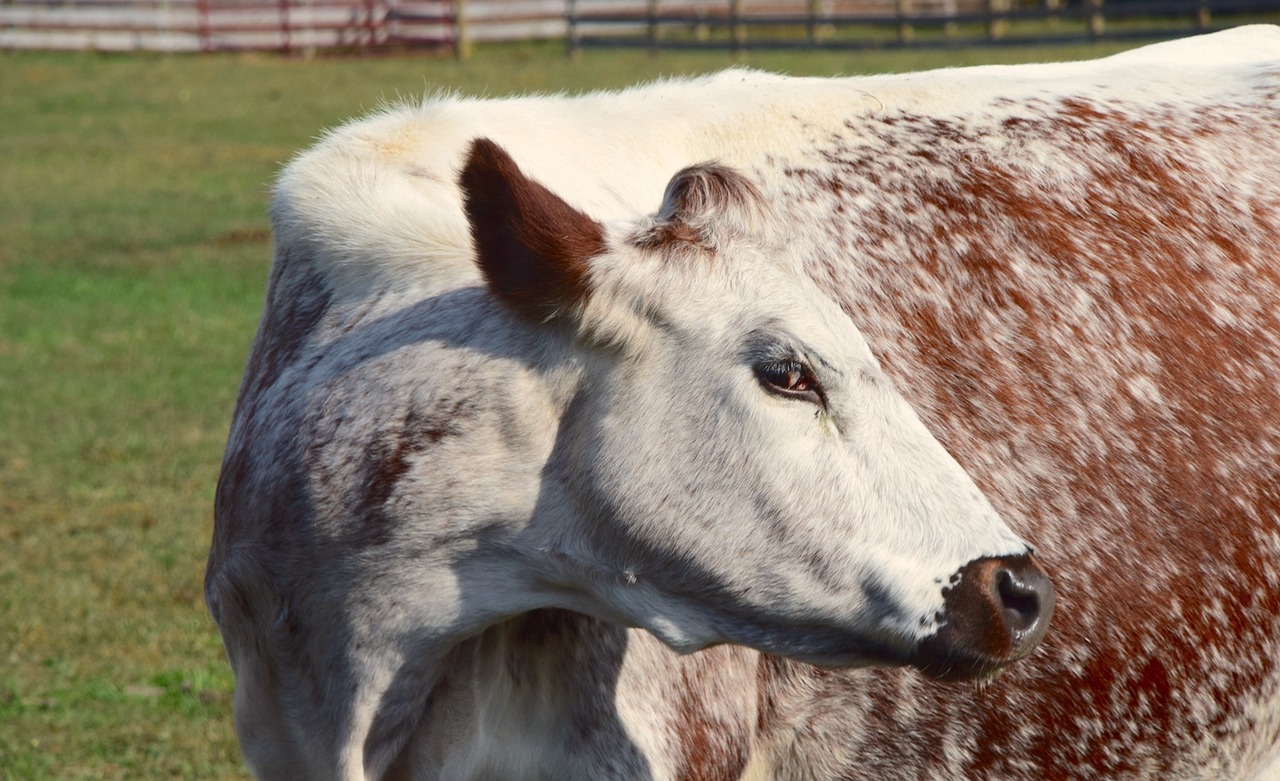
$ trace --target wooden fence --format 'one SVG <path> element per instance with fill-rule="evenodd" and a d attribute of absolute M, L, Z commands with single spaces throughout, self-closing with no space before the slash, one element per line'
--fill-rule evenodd
<path fill-rule="evenodd" d="M 268 50 L 307 52 L 318 49 L 391 50 L 409 48 L 466 55 L 471 42 L 564 38 L 568 29 L 567 0 L 0 0 L 0 48 L 181 51 Z M 585 0 L 583 8 L 594 12 L 643 13 L 649 0 Z M 613 25 L 596 25 L 597 34 L 618 32 Z"/>
<path fill-rule="evenodd" d="M 571 53 L 590 47 L 699 48 L 859 48 L 884 46 L 1054 42 L 1071 40 L 1191 34 L 1252 19 L 1280 21 L 1280 0 L 0 0 L 0 50 L 14 48 L 177 51 L 268 50 L 303 53 L 319 49 L 395 50 L 408 48 L 466 56 L 472 42 L 563 37 Z"/>
<path fill-rule="evenodd" d="M 719 3 L 693 0 L 647 0 L 645 12 L 587 9 L 585 3 L 569 0 L 568 48 L 572 54 L 588 47 L 623 47 L 744 50 L 793 48 L 842 49 L 942 45 L 1040 44 L 1117 39 L 1172 37 L 1208 32 L 1250 21 L 1280 22 L 1280 0 L 723 0 Z"/>
<path fill-rule="evenodd" d="M 393 3 L 381 0 L 0 0 L 0 48 L 183 51 L 264 50 L 307 51 L 323 48 L 367 49 L 394 46 L 421 46 L 450 51 L 456 46 L 458 19 L 455 3 L 444 0 L 417 0 Z"/>

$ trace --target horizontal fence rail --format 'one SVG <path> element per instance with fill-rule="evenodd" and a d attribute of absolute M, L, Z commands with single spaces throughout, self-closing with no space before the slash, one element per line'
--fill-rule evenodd
<path fill-rule="evenodd" d="M 1249 21 L 1280 21 L 1280 0 L 1012 0 L 829 0 L 690 2 L 650 0 L 644 12 L 594 8 L 569 0 L 568 48 L 572 54 L 584 48 L 715 49 L 853 49 L 897 46 L 1027 44 L 1168 37 L 1208 32 Z"/>
<path fill-rule="evenodd" d="M 0 0 L 0 48 L 181 51 L 276 50 L 288 52 L 338 48 L 359 49 L 414 45 L 452 50 L 456 42 L 457 15 L 455 3 L 436 0 L 391 3 L 384 0 L 154 0 L 142 3 L 131 0 L 66 0 L 60 3 L 43 0 Z"/>
<path fill-rule="evenodd" d="M 0 49 L 60 49 L 182 51 L 267 50 L 308 52 L 317 49 L 395 50 L 408 48 L 465 55 L 473 42 L 564 38 L 568 29 L 567 0 L 0 0 Z M 649 0 L 586 0 L 587 9 L 643 13 Z M 605 25 L 596 32 L 611 30 Z"/>
<path fill-rule="evenodd" d="M 1247 21 L 1280 21 L 1280 0 L 0 0 L 0 49 L 30 48 L 194 52 L 261 50 L 308 53 L 320 49 L 380 51 L 409 49 L 466 56 L 472 42 L 563 38 L 571 55 L 586 48 L 639 47 L 651 49 L 849 49 L 901 46 L 1033 44 L 1090 40 L 1177 36 L 1209 31 Z"/>

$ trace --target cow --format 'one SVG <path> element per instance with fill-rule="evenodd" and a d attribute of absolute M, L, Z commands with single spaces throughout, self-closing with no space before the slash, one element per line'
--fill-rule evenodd
<path fill-rule="evenodd" d="M 743 779 L 1280 779 L 1280 155 L 1280 29 L 1258 26 L 1161 44 L 1086 63 L 991 67 L 847 79 L 792 78 L 741 70 L 605 94 L 478 100 L 449 96 L 387 110 L 334 131 L 282 172 L 271 209 L 276 249 L 264 313 L 241 388 L 219 485 L 205 594 L 236 675 L 236 726 L 249 767 L 262 778 Z"/>

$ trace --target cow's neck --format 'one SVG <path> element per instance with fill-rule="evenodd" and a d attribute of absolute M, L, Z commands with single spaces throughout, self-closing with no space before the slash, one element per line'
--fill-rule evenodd
<path fill-rule="evenodd" d="M 548 609 L 523 614 L 458 645 L 443 662 L 423 723 L 386 777 L 472 779 L 574 778 L 663 779 L 736 777 L 748 765 L 757 726 L 757 653 L 739 647 L 722 647 L 687 656 L 677 656 L 646 633 L 567 611 Z"/>
<path fill-rule="evenodd" d="M 573 612 L 547 609 L 529 612 L 490 628 L 457 646 L 443 661 L 421 726 L 387 778 L 517 779 L 547 777 L 548 771 L 569 772 L 568 777 L 644 777 L 644 758 L 629 739 L 611 697 L 627 647 L 627 630 Z M 604 761 L 627 772 L 595 773 L 593 763 Z"/>

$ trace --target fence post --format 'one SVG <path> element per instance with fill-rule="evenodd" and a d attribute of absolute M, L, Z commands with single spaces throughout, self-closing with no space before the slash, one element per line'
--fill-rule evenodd
<path fill-rule="evenodd" d="M 824 39 L 829 38 L 834 32 L 833 26 L 829 23 L 820 23 L 819 16 L 828 16 L 828 0 L 808 0 L 808 32 L 810 45 L 816 45 Z"/>
<path fill-rule="evenodd" d="M 378 13 L 378 0 L 365 0 L 365 35 L 370 37 L 366 43 L 364 48 L 371 51 L 378 45 L 378 18 L 374 14 Z"/>
<path fill-rule="evenodd" d="M 170 0 L 161 0 L 160 7 L 160 20 L 157 26 L 157 31 L 159 34 L 159 40 L 164 41 L 163 46 L 167 46 L 170 38 L 171 18 L 171 4 Z M 13 5 L 13 0 L 3 0 L 3 5 L 8 6 Z M 12 23 L 5 29 L 12 29 Z"/>
<path fill-rule="evenodd" d="M 1211 19 L 1210 0 L 1200 0 L 1196 15 L 1196 25 L 1198 29 L 1205 30 L 1211 26 Z"/>
<path fill-rule="evenodd" d="M 1088 7 L 1093 10 L 1088 17 L 1088 32 L 1090 37 L 1094 39 L 1100 38 L 1105 33 L 1105 19 L 1103 13 L 1103 0 L 1086 0 Z"/>
<path fill-rule="evenodd" d="M 466 0 L 454 0 L 455 56 L 459 59 L 468 59 L 471 54 L 471 44 Z"/>
<path fill-rule="evenodd" d="M 913 4 L 912 0 L 897 0 L 897 12 L 899 19 L 899 42 L 903 45 L 907 45 L 911 43 L 914 38 L 914 27 L 911 23 L 911 16 L 913 12 Z"/>
<path fill-rule="evenodd" d="M 566 31 L 566 45 L 567 55 L 572 59 L 579 59 L 581 55 L 581 51 L 576 10 L 577 10 L 577 0 L 567 0 L 566 21 L 567 26 Z"/>
<path fill-rule="evenodd" d="M 301 26 L 295 28 L 302 42 L 300 53 L 303 59 L 308 60 L 312 59 L 316 53 L 315 36 L 315 21 L 312 3 L 313 0 L 301 0 L 301 7 L 302 19 Z"/>
<path fill-rule="evenodd" d="M 736 57 L 741 57 L 745 49 L 746 37 L 746 27 L 742 22 L 742 15 L 744 0 L 732 0 L 730 11 L 732 42 L 732 49 Z"/>
<path fill-rule="evenodd" d="M 949 39 L 955 38 L 959 32 L 959 25 L 953 18 L 959 14 L 958 6 L 956 0 L 946 0 L 943 4 L 943 12 L 946 17 L 951 17 L 943 24 L 943 33 Z"/>
<path fill-rule="evenodd" d="M 1005 36 L 1008 26 L 1008 18 L 999 18 L 1002 14 L 1007 13 L 1011 7 L 1010 0 L 989 0 L 988 5 L 989 20 L 988 25 L 988 39 L 996 42 Z"/>
<path fill-rule="evenodd" d="M 197 24 L 199 41 L 201 51 L 206 53 L 212 50 L 212 46 L 209 13 L 209 7 L 208 0 L 197 0 Z"/>
<path fill-rule="evenodd" d="M 281 51 L 286 54 L 290 53 L 292 49 L 290 12 L 289 4 L 289 0 L 279 0 L 278 3 L 281 43 Z"/>
<path fill-rule="evenodd" d="M 660 39 L 661 33 L 658 21 L 660 0 L 648 0 L 647 5 L 647 19 L 648 23 L 647 28 L 649 52 L 651 56 L 656 56 L 660 48 Z"/>
<path fill-rule="evenodd" d="M 1045 13 L 1046 24 L 1051 29 L 1055 29 L 1059 26 L 1060 20 L 1060 14 L 1065 5 L 1064 0 L 1043 0 L 1043 9 Z"/>

